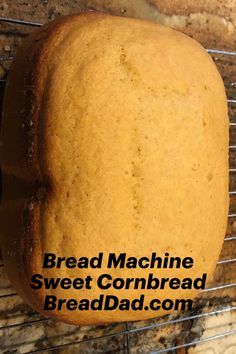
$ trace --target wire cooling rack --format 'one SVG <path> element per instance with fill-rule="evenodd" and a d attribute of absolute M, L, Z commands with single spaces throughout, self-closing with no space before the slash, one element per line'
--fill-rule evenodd
<path fill-rule="evenodd" d="M 226 330 L 219 333 L 197 338 L 187 341 L 182 342 L 174 341 L 171 345 L 159 346 L 157 345 L 150 350 L 146 350 L 141 346 L 135 349 L 132 344 L 131 336 L 136 334 L 137 336 L 144 335 L 151 330 L 155 330 L 159 331 L 161 328 L 179 325 L 183 326 L 191 320 L 191 324 L 200 319 L 204 319 L 224 314 L 231 313 L 236 310 L 236 303 L 230 300 L 230 306 L 223 296 L 217 295 L 217 293 L 228 289 L 233 289 L 234 295 L 236 295 L 236 282 L 215 283 L 202 291 L 203 295 L 208 294 L 208 299 L 212 299 L 213 303 L 215 298 L 222 299 L 213 311 L 205 311 L 201 312 L 203 305 L 191 312 L 173 316 L 165 316 L 164 318 L 150 321 L 136 326 L 128 322 L 121 324 L 121 329 L 110 333 L 105 332 L 101 335 L 89 336 L 85 335 L 82 339 L 70 340 L 66 343 L 56 342 L 50 345 L 41 345 L 41 347 L 32 349 L 20 349 L 19 341 L 15 343 L 13 336 L 8 332 L 13 330 L 20 331 L 25 327 L 48 323 L 51 319 L 42 317 L 33 311 L 27 312 L 28 318 L 16 323 L 9 321 L 8 313 L 3 311 L 4 316 L 7 318 L 6 322 L 1 315 L 0 320 L 3 319 L 0 323 L 0 337 L 10 337 L 6 341 L 9 345 L 5 345 L 1 346 L 1 338 L 0 341 L 0 353 L 92 353 L 96 353 L 96 349 L 89 349 L 69 351 L 67 349 L 82 343 L 83 344 L 105 340 L 123 338 L 123 344 L 119 349 L 109 350 L 105 347 L 98 349 L 97 353 L 150 353 L 154 354 L 167 353 L 187 353 L 187 348 L 192 347 L 200 343 L 209 342 L 227 337 L 234 336 L 234 343 L 236 343 L 236 329 Z M 236 83 L 233 79 L 233 82 L 225 81 L 226 92 L 230 92 L 228 99 L 229 110 L 234 110 L 230 122 L 230 136 L 236 135 Z M 42 26 L 42 23 L 26 21 L 19 19 L 0 17 L 0 24 L 5 23 L 13 25 L 20 25 L 32 28 Z M 217 61 L 217 56 L 231 59 L 235 59 L 234 65 L 236 66 L 236 51 L 221 50 L 215 49 L 206 49 Z M 231 154 L 229 172 L 230 176 L 236 173 L 236 141 L 236 137 L 234 142 L 229 147 L 229 154 Z M 232 257 L 231 258 L 221 259 L 217 262 L 217 267 L 235 265 L 236 258 Z M 13 298 L 18 296 L 16 292 L 9 291 L 0 295 L 0 303 L 7 299 Z M 225 244 L 232 241 L 236 242 L 236 234 L 232 233 L 228 233 L 225 237 Z M 14 56 L 9 55 L 7 56 L 0 56 L 0 64 L 4 61 L 12 61 Z M 228 214 L 229 223 L 236 218 L 236 210 Z M 235 186 L 229 193 L 231 199 L 236 196 L 236 181 Z M 0 79 L 0 88 L 4 90 L 6 79 Z M 59 331 L 58 337 L 62 337 L 64 333 Z M 0 269 L 4 269 L 4 264 L 0 264 Z M 227 267 L 223 272 L 227 272 Z M 164 341 L 159 340 L 159 344 Z M 232 129 L 235 130 L 233 134 Z M 222 352 L 216 352 L 221 354 Z"/>

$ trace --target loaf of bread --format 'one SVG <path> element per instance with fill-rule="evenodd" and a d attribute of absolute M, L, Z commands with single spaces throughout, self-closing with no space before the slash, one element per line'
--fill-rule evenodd
<path fill-rule="evenodd" d="M 228 205 L 228 128 L 227 101 L 222 80 L 210 56 L 197 42 L 183 34 L 163 26 L 135 19 L 123 18 L 91 12 L 60 18 L 37 30 L 26 39 L 19 50 L 10 70 L 6 88 L 1 134 L 1 161 L 3 177 L 0 230 L 4 262 L 13 286 L 28 304 L 40 312 L 73 324 L 90 324 L 145 319 L 163 315 L 172 311 L 146 308 L 140 311 L 116 309 L 112 310 L 72 310 L 65 307 L 53 310 L 45 310 L 45 295 L 54 296 L 58 299 L 87 299 L 91 301 L 102 295 L 116 296 L 118 300 L 126 299 L 130 301 L 144 295 L 146 305 L 153 299 L 165 300 L 192 299 L 199 291 L 195 289 L 148 289 L 137 287 L 100 289 L 95 283 L 102 274 L 110 273 L 111 278 L 148 278 L 149 273 L 158 278 L 198 278 L 205 272 L 210 281 L 218 259 L 226 229 Z M 107 262 L 111 254 L 125 254 L 126 259 L 157 256 L 191 257 L 194 263 L 191 269 L 161 267 L 151 268 L 107 267 Z M 32 289 L 33 274 L 40 274 L 45 278 L 85 278 L 89 275 L 93 280 L 91 290 L 85 287 L 65 289 L 59 286 L 54 289 Z M 83 257 L 97 257 L 102 253 L 102 268 L 69 267 L 65 260 L 56 268 L 42 268 L 46 253 L 58 257 L 73 257 L 79 261 Z"/>

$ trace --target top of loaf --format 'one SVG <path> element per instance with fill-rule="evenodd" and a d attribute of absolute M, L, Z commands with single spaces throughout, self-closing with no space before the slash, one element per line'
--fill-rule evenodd
<path fill-rule="evenodd" d="M 188 255 L 196 259 L 192 277 L 204 271 L 211 275 L 219 254 L 225 230 L 228 204 L 228 129 L 227 106 L 223 83 L 211 58 L 197 42 L 178 32 L 166 27 L 140 20 L 116 17 L 98 13 L 87 13 L 59 19 L 39 29 L 24 42 L 11 69 L 6 90 L 2 131 L 3 145 L 1 149 L 4 178 L 3 195 L 5 219 L 11 215 L 11 221 L 3 226 L 5 254 L 17 246 L 18 252 L 16 258 L 8 254 L 9 271 L 23 297 L 37 309 L 42 309 L 43 293 L 33 294 L 28 284 L 31 274 L 42 271 L 42 260 L 44 252 L 51 252 L 68 257 L 84 255 L 91 257 L 102 251 L 106 258 L 109 252 L 125 252 L 131 256 L 140 257 L 146 254 L 171 252 L 183 258 Z M 75 323 L 86 323 L 86 314 L 78 319 L 76 313 L 60 313 L 65 320 Z M 107 321 L 114 320 L 113 314 L 102 313 L 92 315 L 91 322 L 101 321 L 104 315 Z M 58 290 L 57 297 L 77 297 L 76 293 L 64 294 L 62 290 Z M 135 319 L 135 313 L 127 313 L 121 319 Z M 86 294 L 81 290 L 80 296 L 97 296 L 96 289 L 91 294 Z M 46 269 L 43 275 L 51 277 L 51 269 Z M 187 270 L 181 270 L 180 277 L 188 276 Z M 159 276 L 166 276 L 166 270 L 159 270 Z M 133 275 L 139 276 L 140 270 L 134 270 Z M 12 188 L 15 192 L 12 209 Z M 97 277 L 102 270 L 97 270 L 93 275 Z M 66 270 L 62 275 L 73 275 Z M 206 257 L 211 248 L 211 258 Z"/>

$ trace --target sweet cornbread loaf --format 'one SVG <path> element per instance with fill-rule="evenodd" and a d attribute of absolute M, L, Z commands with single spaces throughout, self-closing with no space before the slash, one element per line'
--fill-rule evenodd
<path fill-rule="evenodd" d="M 37 30 L 24 41 L 11 68 L 6 88 L 1 135 L 1 160 L 3 175 L 3 191 L 0 224 L 1 244 L 6 268 L 14 287 L 29 305 L 48 316 L 54 316 L 68 323 L 83 324 L 145 319 L 165 314 L 172 311 L 143 309 L 139 311 L 121 309 L 94 311 L 71 310 L 64 306 L 61 310 L 44 310 L 45 295 L 55 296 L 59 299 L 87 299 L 91 301 L 101 295 L 133 300 L 145 294 L 145 306 L 154 298 L 161 300 L 191 299 L 198 293 L 196 289 L 156 289 L 129 288 L 101 290 L 95 283 L 103 273 L 109 273 L 112 278 L 148 278 L 150 274 L 158 278 L 198 278 L 205 272 L 209 281 L 217 262 L 225 233 L 228 207 L 228 128 L 227 103 L 222 80 L 211 58 L 197 42 L 178 32 L 162 26 L 140 20 L 116 17 L 98 13 L 85 13 L 58 19 Z M 194 262 L 192 269 L 184 268 L 106 268 L 111 253 L 136 258 L 169 255 L 192 258 Z M 92 288 L 66 289 L 60 287 L 36 290 L 31 287 L 33 274 L 39 274 L 46 278 L 86 278 L 89 274 L 93 280 Z M 51 253 L 56 257 L 93 258 L 102 254 L 103 262 L 100 268 L 67 267 L 74 261 L 51 268 L 43 268 L 44 255 Z"/>

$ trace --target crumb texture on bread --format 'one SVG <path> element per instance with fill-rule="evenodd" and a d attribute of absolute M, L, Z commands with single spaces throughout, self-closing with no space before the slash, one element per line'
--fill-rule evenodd
<path fill-rule="evenodd" d="M 206 272 L 210 278 L 217 262 L 225 233 L 228 207 L 228 128 L 227 105 L 223 83 L 211 58 L 197 42 L 178 32 L 159 25 L 139 20 L 93 13 L 61 18 L 40 29 L 28 39 L 20 50 L 11 71 L 6 92 L 2 130 L 3 194 L 1 230 L 4 256 L 9 268 L 9 275 L 20 293 L 30 305 L 42 312 L 44 291 L 36 293 L 28 286 L 32 273 L 43 273 L 45 277 L 55 277 L 54 270 L 42 269 L 42 260 L 44 252 L 53 252 L 60 256 L 91 257 L 103 252 L 106 260 L 110 252 L 124 252 L 134 257 L 149 256 L 153 251 L 163 256 L 165 252 L 182 257 L 191 256 L 194 260 L 194 267 L 190 270 L 161 269 L 155 272 L 160 277 L 196 277 Z M 63 310 L 49 314 L 71 323 L 83 324 L 143 319 L 165 314 L 161 311 L 86 311 L 82 312 Z M 196 295 L 196 291 L 181 290 L 149 291 L 145 292 L 147 301 L 153 298 L 190 298 Z M 96 298 L 103 292 L 96 287 L 91 290 L 54 290 L 57 298 Z M 109 294 L 130 299 L 138 296 L 143 290 L 110 290 Z M 85 277 L 88 271 L 64 269 L 60 271 L 60 277 Z M 124 278 L 130 276 L 130 269 L 114 269 L 112 275 Z M 150 270 L 133 269 L 132 277 L 147 277 Z M 89 274 L 96 279 L 105 269 L 89 270 Z"/>

